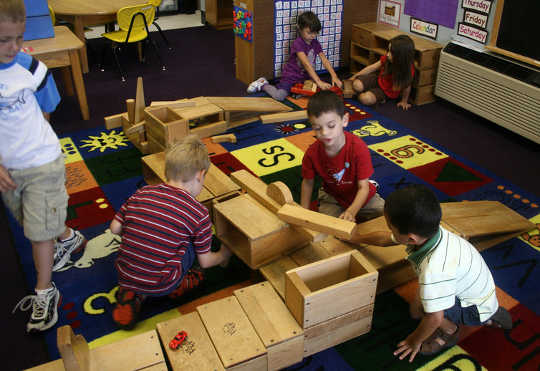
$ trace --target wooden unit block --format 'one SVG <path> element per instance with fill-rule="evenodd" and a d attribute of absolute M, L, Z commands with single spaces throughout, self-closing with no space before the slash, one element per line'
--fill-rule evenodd
<path fill-rule="evenodd" d="M 352 236 L 356 227 L 356 223 L 309 210 L 296 205 L 286 204 L 279 209 L 277 215 L 283 220 L 289 223 L 307 228 L 327 234 L 346 239 L 350 239 Z"/>
<path fill-rule="evenodd" d="M 234 294 L 250 320 L 267 350 L 268 364 L 268 370 L 278 370 L 297 363 L 303 359 L 304 347 L 304 340 L 303 331 L 289 311 L 270 283 L 266 281 L 258 284 L 234 291 Z"/>
<path fill-rule="evenodd" d="M 395 264 L 385 267 L 378 268 L 379 276 L 377 288 L 377 294 L 382 293 L 401 285 L 417 277 L 415 272 L 411 265 L 408 261 L 403 260 Z"/>
<path fill-rule="evenodd" d="M 25 371 L 66 371 L 64 364 L 62 359 L 58 359 L 53 361 L 36 366 L 29 369 L 25 369 Z"/>
<path fill-rule="evenodd" d="M 196 134 L 201 139 L 209 137 L 223 132 L 227 130 L 228 126 L 227 121 L 223 120 L 219 121 L 209 124 L 205 124 L 201 126 L 196 128 L 190 129 L 190 134 Z"/>
<path fill-rule="evenodd" d="M 254 270 L 308 242 L 307 237 L 296 232 L 274 214 L 255 201 L 251 196 L 245 194 L 214 205 L 214 217 L 217 236 L 238 256 Z"/>
<path fill-rule="evenodd" d="M 145 115 L 144 114 L 144 110 L 146 106 L 145 103 L 143 83 L 142 77 L 138 77 L 137 79 L 136 96 L 134 104 L 133 113 L 133 123 L 137 123 L 143 119 Z"/>
<path fill-rule="evenodd" d="M 148 108 L 145 111 L 146 131 L 148 136 L 153 138 L 157 143 L 166 148 L 170 147 L 174 142 L 183 138 L 189 134 L 189 129 L 187 120 L 183 119 L 180 115 L 170 108 L 165 106 L 166 107 Z"/>
<path fill-rule="evenodd" d="M 370 331 L 371 327 L 374 305 L 370 304 L 361 308 L 313 326 L 304 330 L 304 357 L 306 357 L 344 342 L 351 339 L 366 333 Z"/>
<path fill-rule="evenodd" d="M 343 97 L 346 98 L 351 98 L 353 97 L 355 93 L 353 89 L 353 81 L 351 80 L 343 80 L 343 87 L 344 85 L 343 93 Z M 351 54 L 352 56 L 352 51 Z"/>
<path fill-rule="evenodd" d="M 135 99 L 126 99 L 126 103 L 128 118 L 129 123 L 132 124 L 135 122 Z"/>
<path fill-rule="evenodd" d="M 292 108 L 271 98 L 265 97 L 204 97 L 208 102 L 218 106 L 223 110 L 229 112 L 235 112 L 244 111 L 257 113 L 266 112 L 284 112 L 291 111 Z"/>
<path fill-rule="evenodd" d="M 157 323 L 156 327 L 170 364 L 172 370 L 194 371 L 205 370 L 224 370 L 223 365 L 198 313 L 192 312 L 164 322 Z M 186 339 L 182 344 L 178 350 L 170 350 L 169 343 L 179 331 L 185 331 L 188 335 Z"/>
<path fill-rule="evenodd" d="M 285 272 L 298 267 L 298 265 L 290 256 L 285 256 L 261 267 L 259 269 L 261 273 L 272 285 L 284 301 L 285 295 Z"/>
<path fill-rule="evenodd" d="M 237 141 L 237 139 L 235 135 L 233 134 L 222 134 L 224 135 L 220 135 L 212 136 L 211 139 L 212 143 L 218 143 L 225 142 L 236 143 Z"/>
<path fill-rule="evenodd" d="M 322 247 L 321 247 L 319 243 L 311 243 L 301 248 L 289 255 L 298 266 L 302 266 L 322 260 L 330 257 L 329 252 Z"/>
<path fill-rule="evenodd" d="M 307 120 L 307 110 L 302 110 L 300 111 L 296 111 L 281 113 L 269 114 L 265 115 L 261 115 L 260 118 L 263 124 L 273 123 L 297 120 Z"/>
<path fill-rule="evenodd" d="M 223 364 L 227 370 L 241 370 L 246 369 L 267 370 L 267 355 L 265 347 L 235 296 L 232 296 L 196 307 L 201 318 L 220 358 Z"/>
<path fill-rule="evenodd" d="M 128 117 L 126 112 L 122 113 L 121 113 L 105 117 L 104 119 L 105 123 L 105 127 L 109 130 L 123 126 L 122 125 L 122 117 L 125 116 L 125 119 L 128 120 Z"/>
<path fill-rule="evenodd" d="M 298 322 L 304 329 L 340 316 L 374 303 L 378 272 L 357 250 L 342 254 L 338 255 L 288 271 L 285 277 L 285 301 L 289 309 Z"/>
<path fill-rule="evenodd" d="M 218 196 L 227 194 L 231 192 L 240 190 L 240 186 L 234 182 L 214 164 L 210 164 L 210 166 L 204 180 L 204 187 L 208 189 L 214 196 Z"/>

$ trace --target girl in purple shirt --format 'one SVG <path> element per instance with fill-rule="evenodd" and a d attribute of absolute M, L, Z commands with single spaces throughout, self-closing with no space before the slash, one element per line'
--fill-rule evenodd
<path fill-rule="evenodd" d="M 334 84 L 341 88 L 342 83 L 336 74 L 330 62 L 326 57 L 322 49 L 320 44 L 316 38 L 321 29 L 321 24 L 317 16 L 313 12 L 310 11 L 299 14 L 297 22 L 299 35 L 291 46 L 290 57 L 283 69 L 281 79 L 277 86 L 270 85 L 265 77 L 261 77 L 250 84 L 247 89 L 248 93 L 254 93 L 263 90 L 273 98 L 277 100 L 282 101 L 286 98 L 292 86 L 297 83 L 310 79 L 314 81 L 320 89 L 324 90 L 328 89 Z M 317 54 L 320 58 L 323 65 L 330 74 L 332 78 L 332 84 L 322 81 L 313 68 Z"/>

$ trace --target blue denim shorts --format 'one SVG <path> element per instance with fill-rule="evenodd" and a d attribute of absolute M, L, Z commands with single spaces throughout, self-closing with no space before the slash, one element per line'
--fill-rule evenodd
<path fill-rule="evenodd" d="M 454 306 L 448 309 L 444 310 L 444 317 L 450 321 L 458 325 L 475 326 L 480 326 L 484 324 L 480 320 L 478 310 L 476 305 L 472 305 L 467 307 L 462 307 L 460 301 L 456 296 Z"/>

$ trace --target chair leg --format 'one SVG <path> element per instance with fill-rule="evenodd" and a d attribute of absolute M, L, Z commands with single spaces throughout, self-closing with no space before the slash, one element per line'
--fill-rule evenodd
<path fill-rule="evenodd" d="M 150 43 L 154 49 L 155 52 L 159 60 L 161 65 L 162 65 L 162 70 L 165 71 L 166 69 L 166 68 L 165 64 L 164 64 L 157 47 L 153 39 L 152 39 L 149 34 L 148 37 Z"/>
<path fill-rule="evenodd" d="M 154 26 L 155 25 L 164 41 L 166 45 L 169 50 L 172 50 L 172 47 L 171 47 L 169 42 L 161 28 L 156 22 L 153 22 Z"/>
<path fill-rule="evenodd" d="M 112 49 L 113 54 L 115 62 L 120 73 L 122 82 L 125 82 L 126 80 L 126 76 L 121 66 L 118 55 L 117 51 L 118 47 L 117 45 L 114 45 Z"/>

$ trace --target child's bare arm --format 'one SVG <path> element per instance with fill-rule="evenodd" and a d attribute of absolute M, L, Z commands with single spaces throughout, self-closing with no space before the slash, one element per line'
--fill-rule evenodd
<path fill-rule="evenodd" d="M 314 179 L 305 179 L 305 177 L 302 181 L 301 188 L 301 206 L 307 209 L 309 208 L 311 201 L 312 194 L 314 185 Z"/>
<path fill-rule="evenodd" d="M 321 80 L 320 78 L 315 71 L 304 52 L 297 52 L 297 56 L 304 68 L 308 73 L 311 78 L 317 85 L 317 86 L 323 90 L 330 89 L 331 85 Z"/>
<path fill-rule="evenodd" d="M 342 82 L 338 77 L 334 70 L 332 65 L 330 61 L 328 60 L 323 52 L 322 51 L 319 55 L 323 65 L 329 73 L 331 76 L 332 80 L 332 84 L 337 86 L 341 89 L 343 85 Z"/>
<path fill-rule="evenodd" d="M 220 264 L 227 263 L 232 254 L 230 250 L 226 246 L 222 244 L 220 248 L 217 252 L 210 251 L 206 253 L 197 255 L 198 261 L 201 267 L 206 268 L 212 267 Z"/>
<path fill-rule="evenodd" d="M 426 340 L 441 324 L 444 317 L 444 311 L 437 311 L 439 312 L 427 313 L 425 314 L 417 328 L 405 339 L 398 343 L 398 349 L 393 353 L 401 360 L 408 356 L 411 363 L 420 349 L 422 342 Z"/>
<path fill-rule="evenodd" d="M 353 75 L 350 79 L 350 80 L 354 80 L 356 77 L 369 74 L 378 70 L 382 67 L 381 61 L 380 60 L 376 62 L 363 68 L 363 69 Z"/>
<path fill-rule="evenodd" d="M 0 163 L 0 192 L 5 192 L 7 191 L 16 189 L 17 187 L 6 168 L 2 165 Z"/>
<path fill-rule="evenodd" d="M 114 219 L 111 221 L 110 228 L 111 232 L 118 235 L 121 234 L 122 230 L 122 225 L 118 220 Z"/>
<path fill-rule="evenodd" d="M 358 190 L 352 203 L 339 217 L 346 220 L 355 222 L 356 218 L 356 215 L 361 208 L 364 204 L 368 196 L 369 192 L 369 183 L 368 179 L 363 179 L 358 181 Z"/>
<path fill-rule="evenodd" d="M 410 95 L 411 90 L 411 86 L 409 85 L 408 87 L 402 90 L 402 97 L 401 101 L 397 103 L 397 106 L 402 108 L 404 110 L 409 110 L 407 109 L 411 107 L 411 104 L 407 102 Z"/>

